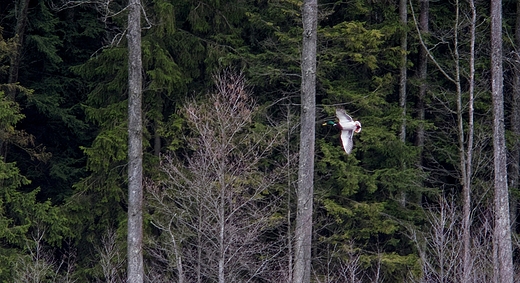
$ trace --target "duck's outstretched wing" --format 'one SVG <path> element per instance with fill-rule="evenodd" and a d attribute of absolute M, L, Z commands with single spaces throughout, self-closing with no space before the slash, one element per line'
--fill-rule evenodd
<path fill-rule="evenodd" d="M 342 130 L 341 133 L 341 139 L 342 145 L 344 149 L 347 154 L 351 154 L 350 153 L 353 147 L 353 131 L 351 130 Z"/>
<path fill-rule="evenodd" d="M 348 123 L 353 121 L 353 119 L 346 113 L 344 109 L 336 109 L 336 117 L 338 118 L 340 126 L 341 125 L 345 125 Z"/>

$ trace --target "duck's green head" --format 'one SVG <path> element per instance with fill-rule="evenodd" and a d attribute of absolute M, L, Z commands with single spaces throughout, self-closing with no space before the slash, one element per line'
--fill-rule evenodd
<path fill-rule="evenodd" d="M 328 122 L 321 124 L 324 126 L 328 125 L 335 126 L 336 124 L 337 123 L 331 120 L 330 121 L 326 121 Z"/>

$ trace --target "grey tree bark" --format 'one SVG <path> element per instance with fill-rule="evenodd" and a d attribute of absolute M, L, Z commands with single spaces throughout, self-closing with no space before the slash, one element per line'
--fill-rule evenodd
<path fill-rule="evenodd" d="M 314 160 L 315 126 L 315 116 L 316 70 L 317 22 L 317 0 L 305 0 L 302 9 L 303 31 L 301 63 L 302 80 L 301 91 L 301 118 L 299 160 L 298 181 L 298 186 L 296 194 L 297 200 L 297 209 L 295 233 L 295 243 L 294 254 L 295 256 L 293 274 L 293 283 L 310 283 L 311 255 L 312 230 L 313 194 Z"/>
<path fill-rule="evenodd" d="M 418 68 L 420 84 L 419 87 L 418 99 L 416 107 L 418 112 L 418 119 L 421 121 L 418 126 L 416 137 L 416 145 L 420 148 L 424 148 L 425 138 L 425 133 L 424 126 L 422 122 L 425 118 L 425 100 L 428 88 L 427 79 L 428 53 L 424 46 L 421 46 L 419 53 L 419 57 Z M 429 0 L 419 0 L 420 6 L 419 29 L 422 34 L 425 34 L 429 32 Z M 422 161 L 419 161 L 419 165 L 422 165 Z"/>
<path fill-rule="evenodd" d="M 471 12 L 470 33 L 469 79 L 469 91 L 468 114 L 468 126 L 467 147 L 465 161 L 466 168 L 465 173 L 463 184 L 463 257 L 463 282 L 469 282 L 472 270 L 471 245 L 471 195 L 473 166 L 473 152 L 474 130 L 474 103 L 475 81 L 475 58 L 476 14 L 476 9 L 474 0 L 468 0 Z M 464 134 L 462 131 L 461 135 L 463 138 Z"/>
<path fill-rule="evenodd" d="M 407 109 L 406 105 L 407 99 L 407 55 L 408 51 L 407 46 L 407 38 L 408 30 L 407 25 L 408 19 L 407 0 L 399 0 L 399 16 L 401 25 L 403 30 L 400 38 L 401 56 L 400 74 L 399 83 L 399 105 L 401 109 L 401 127 L 399 135 L 401 142 L 404 143 L 406 142 L 406 129 L 407 125 L 406 121 Z M 404 190 L 400 194 L 400 204 L 404 207 L 406 204 L 407 198 L 407 194 Z M 406 164 L 401 164 L 405 169 Z"/>
<path fill-rule="evenodd" d="M 407 50 L 407 33 L 408 35 L 407 26 L 407 0 L 399 0 L 399 12 L 400 22 L 403 28 L 403 32 L 400 39 L 401 51 L 402 52 L 401 57 L 400 75 L 399 86 L 399 104 L 401 108 L 402 114 L 402 118 L 400 136 L 400 140 L 404 143 L 406 139 L 406 116 L 407 108 L 406 110 L 407 90 Z"/>
<path fill-rule="evenodd" d="M 128 216 L 127 255 L 128 264 L 127 277 L 127 282 L 132 283 L 142 283 L 144 279 L 144 274 L 142 244 L 143 240 L 142 217 L 143 193 L 143 171 L 142 162 L 143 158 L 142 147 L 142 66 L 141 43 L 141 5 L 140 0 L 129 0 L 128 29 L 127 37 L 128 41 L 128 82 L 129 86 L 128 103 Z"/>
<path fill-rule="evenodd" d="M 512 261 L 512 252 L 509 205 L 507 174 L 507 168 L 504 117 L 503 78 L 503 73 L 502 54 L 503 50 L 502 37 L 502 0 L 495 0 L 491 2 L 490 12 L 491 14 L 491 86 L 493 105 L 493 137 L 494 159 L 494 186 L 495 192 L 494 196 L 495 216 L 494 239 L 493 247 L 494 253 L 494 281 L 503 283 L 506 282 L 510 283 L 514 282 L 514 271 Z"/>
<path fill-rule="evenodd" d="M 512 133 L 518 138 L 520 135 L 520 62 L 520 57 L 518 52 L 514 52 L 515 56 L 513 61 L 516 62 L 513 66 L 513 85 L 511 101 L 511 116 L 510 120 Z M 510 150 L 509 173 L 508 171 L 509 188 L 519 188 L 520 174 L 520 144 L 515 143 Z M 515 31 L 515 44 L 517 51 L 520 46 L 520 1 L 517 1 Z M 512 230 L 516 231 L 517 224 L 515 220 L 518 213 L 518 199 L 512 195 L 510 201 L 511 218 L 513 219 L 512 224 Z"/>

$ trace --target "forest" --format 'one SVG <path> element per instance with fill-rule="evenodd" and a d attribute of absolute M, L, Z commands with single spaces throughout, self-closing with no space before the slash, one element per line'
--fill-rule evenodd
<path fill-rule="evenodd" d="M 1 0 L 0 13 L 0 282 L 298 282 L 514 282 L 520 280 L 519 237 L 520 117 L 520 1 L 339 0 L 270 0 Z M 364 127 L 354 135 L 352 152 L 348 155 L 342 148 L 339 130 L 324 123 L 335 120 L 336 109 L 343 109 Z M 131 227 L 140 226 L 142 237 L 137 244 L 142 278 L 134 280 Z M 315 59 L 315 83 L 310 91 L 313 104 L 310 112 L 305 95 L 307 62 Z M 314 5 L 314 34 L 306 29 L 305 5 Z M 315 38 L 315 56 L 306 56 L 306 41 Z M 136 167 L 132 155 L 140 157 L 138 179 L 130 173 Z M 300 211 L 309 210 L 311 220 L 302 225 Z M 133 192 L 140 193 L 141 205 L 136 213 Z M 143 137 L 137 149 L 131 141 L 135 135 Z M 299 249 L 303 244 L 310 254 L 302 255 Z M 139 104 L 133 104 L 134 94 L 140 94 Z M 310 232 L 305 243 L 302 230 Z M 306 163 L 310 176 L 301 170 Z"/>

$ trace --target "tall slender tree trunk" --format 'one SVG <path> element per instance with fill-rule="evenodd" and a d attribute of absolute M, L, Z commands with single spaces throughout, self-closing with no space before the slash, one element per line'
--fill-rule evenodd
<path fill-rule="evenodd" d="M 407 0 L 400 0 L 399 5 L 399 12 L 400 22 L 402 26 L 403 30 L 400 40 L 401 52 L 400 80 L 399 83 L 399 102 L 401 109 L 402 113 L 401 114 L 402 118 L 400 135 L 400 140 L 404 143 L 406 139 L 406 115 L 407 111 L 406 107 L 407 95 L 407 36 L 408 33 L 407 28 Z"/>
<path fill-rule="evenodd" d="M 466 176 L 461 176 L 465 179 L 463 189 L 463 282 L 470 282 L 470 277 L 472 272 L 471 244 L 471 195 L 472 175 L 473 169 L 472 165 L 474 130 L 474 98 L 475 76 L 475 51 L 476 9 L 474 0 L 468 0 L 471 11 L 470 36 L 469 81 L 468 126 L 467 147 L 465 164 L 466 168 L 465 172 Z"/>
<path fill-rule="evenodd" d="M 511 116 L 510 120 L 511 124 L 511 131 L 516 137 L 520 137 L 520 63 L 518 63 L 520 59 L 518 52 L 513 52 L 516 56 L 513 72 L 514 73 L 513 80 L 513 85 L 511 103 Z M 516 143 L 512 147 L 510 151 L 511 152 L 510 156 L 508 177 L 509 181 L 509 188 L 514 189 L 519 189 L 520 171 L 520 144 Z M 518 212 L 518 199 L 512 195 L 510 202 L 512 229 L 515 233 L 517 225 L 516 219 Z M 517 5 L 515 29 L 515 44 L 516 48 L 520 48 L 520 0 L 518 0 Z"/>
<path fill-rule="evenodd" d="M 142 65 L 141 42 L 141 5 L 140 0 L 129 0 L 128 29 L 127 40 L 128 38 L 128 81 L 129 85 L 128 108 L 128 217 L 127 254 L 128 263 L 127 278 L 127 283 L 142 283 L 144 279 L 143 255 L 142 251 L 143 233 L 143 220 L 142 216 L 143 194 L 143 169 L 142 162 L 143 158 L 142 145 Z"/>
<path fill-rule="evenodd" d="M 154 147 L 153 145 L 154 151 L 154 155 L 158 157 L 160 155 L 161 147 L 161 139 L 159 131 L 159 123 L 156 119 L 154 122 Z"/>
<path fill-rule="evenodd" d="M 416 144 L 421 150 L 424 146 L 425 140 L 425 131 L 423 122 L 421 122 L 425 120 L 425 100 L 428 88 L 427 79 L 428 55 L 426 50 L 424 46 L 421 46 L 419 50 L 419 60 L 418 65 L 419 79 L 420 83 L 419 86 L 418 99 L 417 103 L 416 108 L 418 112 L 418 118 L 420 121 L 418 125 L 416 136 Z M 420 5 L 419 28 L 421 33 L 425 34 L 429 32 L 429 0 L 419 0 Z M 419 162 L 419 166 L 422 166 L 422 153 Z"/>
<path fill-rule="evenodd" d="M 406 105 L 407 101 L 407 38 L 408 30 L 407 25 L 408 17 L 407 4 L 407 0 L 400 0 L 399 5 L 399 11 L 400 21 L 403 30 L 401 36 L 400 40 L 401 52 L 401 59 L 399 87 L 399 103 L 401 110 L 401 129 L 399 135 L 401 142 L 404 143 L 406 142 L 406 121 L 407 109 Z M 400 204 L 404 207 L 406 204 L 407 199 L 407 195 L 405 191 L 400 191 Z M 407 164 L 402 164 L 404 170 Z"/>
<path fill-rule="evenodd" d="M 16 24 L 14 32 L 15 34 L 14 43 L 15 41 L 15 49 L 11 55 L 9 69 L 7 85 L 11 85 L 18 82 L 18 77 L 21 60 L 26 28 L 27 25 L 29 0 L 19 0 L 15 2 L 16 6 L 15 10 L 16 20 Z M 0 158 L 5 161 L 7 156 L 8 147 L 8 143 L 0 138 Z M 12 87 L 7 87 L 6 92 L 7 99 L 11 101 L 15 101 L 16 95 L 16 89 Z"/>
<path fill-rule="evenodd" d="M 203 223 L 204 216 L 203 212 L 202 205 L 203 204 L 199 203 L 197 205 L 197 222 L 198 220 L 197 227 L 197 247 L 196 245 L 197 253 L 196 273 L 197 279 L 197 283 L 201 283 L 203 282 L 202 273 L 202 265 L 203 261 L 202 257 L 203 249 Z M 198 199 L 202 199 L 202 196 L 200 196 L 200 193 L 197 189 L 197 195 Z"/>
<path fill-rule="evenodd" d="M 26 26 L 27 26 L 29 0 L 15 0 L 16 8 L 16 17 L 17 19 L 15 29 L 15 43 L 16 49 L 13 56 L 11 58 L 9 71 L 8 84 L 12 84 L 17 82 L 18 80 L 19 69 L 22 56 L 22 51 L 24 42 Z M 12 89 L 8 91 L 8 98 L 13 101 L 15 100 L 16 89 Z"/>
<path fill-rule="evenodd" d="M 471 172 L 467 171 L 471 169 L 471 160 L 469 160 L 467 154 L 473 150 L 466 146 L 465 140 L 463 96 L 461 82 L 461 77 L 459 47 L 459 33 L 460 15 L 459 0 L 455 1 L 456 16 L 454 30 L 454 46 L 455 68 L 455 80 L 457 95 L 457 121 L 459 145 L 459 154 L 460 180 L 462 188 L 463 210 L 463 221 L 462 225 L 463 243 L 463 268 L 462 281 L 466 283 L 470 275 L 469 271 L 471 267 L 470 262 L 470 231 L 471 195 Z M 470 128 L 468 133 L 472 134 L 472 130 Z M 472 122 L 471 121 L 468 127 L 470 127 Z"/>
<path fill-rule="evenodd" d="M 514 282 L 513 274 L 511 234 L 507 174 L 507 168 L 504 117 L 503 78 L 502 51 L 503 53 L 502 40 L 502 0 L 492 0 L 491 5 L 491 84 L 493 106 L 493 137 L 494 159 L 494 187 L 495 191 L 494 198 L 495 211 L 494 244 L 494 277 L 496 282 L 506 282 L 510 283 Z"/>
<path fill-rule="evenodd" d="M 306 283 L 310 282 L 312 232 L 313 192 L 314 162 L 315 116 L 316 70 L 317 30 L 317 0 L 304 0 L 302 17 L 303 23 L 303 35 L 301 73 L 302 71 L 301 102 L 301 118 L 300 139 L 299 162 L 298 180 L 297 197 L 297 210 L 295 235 L 295 246 L 294 250 L 295 256 L 293 278 L 293 283 Z"/>
<path fill-rule="evenodd" d="M 177 270 L 177 283 L 183 283 L 185 282 L 184 269 L 183 262 L 182 249 L 180 245 L 180 242 L 172 232 L 171 234 L 171 228 L 170 231 L 171 242 L 173 246 L 173 250 L 175 259 L 175 266 Z"/>
<path fill-rule="evenodd" d="M 226 245 L 225 241 L 226 219 L 225 221 L 226 215 L 225 211 L 226 201 L 226 195 L 225 187 L 226 185 L 224 180 L 225 176 L 225 170 L 220 170 L 219 176 L 220 180 L 220 205 L 218 208 L 218 222 L 219 228 L 218 245 L 219 249 L 218 264 L 218 283 L 225 283 L 225 267 L 226 255 L 225 251 L 226 251 L 225 245 Z"/>
<path fill-rule="evenodd" d="M 293 173 L 293 167 L 291 159 L 291 137 L 293 133 L 291 129 L 291 108 L 290 104 L 287 104 L 287 130 L 288 128 L 287 135 L 286 151 L 287 165 L 287 187 L 286 191 L 287 197 L 287 215 L 286 213 L 287 221 L 287 248 L 288 246 L 287 254 L 288 252 L 287 261 L 288 266 L 287 283 L 293 278 L 293 262 L 294 258 L 292 245 L 293 241 L 292 226 L 292 196 L 293 181 L 291 177 Z"/>

